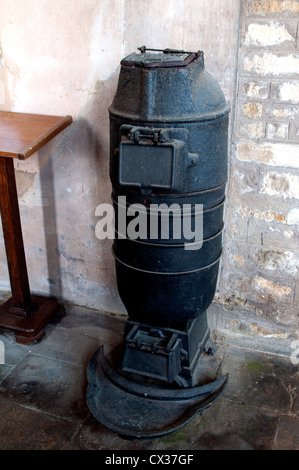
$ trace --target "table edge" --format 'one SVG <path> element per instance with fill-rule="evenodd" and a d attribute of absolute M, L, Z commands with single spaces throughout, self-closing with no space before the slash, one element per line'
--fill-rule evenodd
<path fill-rule="evenodd" d="M 63 117 L 53 126 L 47 131 L 42 134 L 27 147 L 21 152 L 16 153 L 14 152 L 10 152 L 0 151 L 0 157 L 7 158 L 5 157 L 13 158 L 17 158 L 21 160 L 24 160 L 28 158 L 34 153 L 44 146 L 48 142 L 57 135 L 70 125 L 72 124 L 73 120 L 72 115 L 68 115 Z"/>

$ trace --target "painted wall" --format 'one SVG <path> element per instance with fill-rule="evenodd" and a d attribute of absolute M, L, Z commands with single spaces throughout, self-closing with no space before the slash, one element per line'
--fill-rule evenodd
<path fill-rule="evenodd" d="M 110 186 L 108 170 L 109 121 L 108 110 L 116 88 L 120 60 L 141 45 L 204 51 L 206 69 L 214 75 L 220 84 L 231 107 L 231 170 L 229 186 L 224 254 L 216 300 L 230 309 L 249 308 L 254 317 L 292 327 L 298 324 L 294 300 L 298 286 L 297 254 L 298 227 L 296 223 L 282 225 L 273 214 L 295 214 L 297 195 L 294 185 L 288 194 L 277 194 L 275 179 L 279 173 L 281 183 L 295 185 L 297 174 L 296 164 L 284 169 L 281 160 L 286 151 L 280 145 L 295 145 L 295 128 L 287 116 L 268 117 L 276 103 L 278 110 L 293 109 L 289 93 L 296 92 L 298 74 L 296 58 L 297 40 L 298 2 L 294 1 L 184 0 L 68 0 L 0 0 L 0 110 L 74 116 L 74 124 L 26 162 L 15 162 L 16 173 L 29 277 L 32 291 L 52 294 L 71 302 L 112 312 L 126 313 L 117 292 L 110 240 L 99 241 L 95 235 L 95 209 L 101 203 L 110 202 Z M 292 76 L 286 75 L 280 59 L 281 74 L 267 71 L 267 52 L 278 57 L 288 56 L 294 68 Z M 9 285 L 3 241 L 0 241 L 0 288 L 8 289 Z M 292 308 L 290 316 L 269 314 L 269 304 L 275 308 L 277 299 L 282 307 L 285 299 Z M 263 145 L 274 146 L 275 163 L 256 158 L 264 149 Z M 278 275 L 275 262 L 267 261 L 269 257 L 282 265 Z M 292 268 L 283 269 L 283 263 L 288 266 L 288 259 L 293 260 Z M 265 61 L 264 69 L 259 60 L 260 55 Z M 278 211 L 276 201 L 282 204 Z M 264 244 L 261 248 L 261 232 Z M 276 292 L 288 292 L 281 296 Z"/>

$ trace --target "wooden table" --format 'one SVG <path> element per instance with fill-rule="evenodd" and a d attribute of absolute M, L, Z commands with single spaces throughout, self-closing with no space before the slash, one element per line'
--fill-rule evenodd
<path fill-rule="evenodd" d="M 25 344 L 33 344 L 39 341 L 45 334 L 44 327 L 52 320 L 63 315 L 64 309 L 56 299 L 32 295 L 30 291 L 22 233 L 13 159 L 17 158 L 24 161 L 72 123 L 72 116 L 64 117 L 8 112 L 0 112 L 0 207 L 8 267 L 10 279 L 12 297 L 0 307 L 0 331 L 9 331 L 14 333 L 17 342 Z"/>

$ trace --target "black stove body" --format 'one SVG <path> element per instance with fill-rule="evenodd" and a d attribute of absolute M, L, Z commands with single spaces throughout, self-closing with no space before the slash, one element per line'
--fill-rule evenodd
<path fill-rule="evenodd" d="M 176 430 L 201 410 L 211 405 L 221 394 L 228 381 L 228 376 L 198 387 L 200 375 L 200 357 L 203 351 L 210 352 L 213 347 L 207 322 L 207 309 L 211 303 L 215 293 L 222 247 L 223 213 L 227 175 L 227 151 L 229 109 L 219 85 L 205 69 L 203 53 L 168 50 L 160 51 L 142 48 L 139 53 L 134 53 L 122 60 L 118 86 L 113 102 L 109 109 L 110 119 L 110 176 L 112 184 L 112 199 L 115 212 L 115 235 L 113 249 L 119 293 L 128 313 L 120 362 L 113 367 L 107 360 L 101 347 L 94 355 L 89 365 L 87 401 L 92 412 L 98 420 L 119 434 L 134 437 L 154 437 Z M 104 408 L 123 402 L 122 411 L 117 406 L 114 416 Z"/>

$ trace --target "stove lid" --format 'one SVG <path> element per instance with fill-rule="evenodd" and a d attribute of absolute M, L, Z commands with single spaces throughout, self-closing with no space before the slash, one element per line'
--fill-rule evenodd
<path fill-rule="evenodd" d="M 121 61 L 121 65 L 126 66 L 146 68 L 154 68 L 177 67 L 182 67 L 186 66 L 196 58 L 203 57 L 203 53 L 201 51 L 195 52 L 190 52 L 181 50 L 169 49 L 154 49 L 146 48 L 146 46 L 142 46 L 137 49 L 141 52 L 139 53 L 133 53 L 126 57 Z M 149 53 L 146 51 L 152 51 Z"/>

